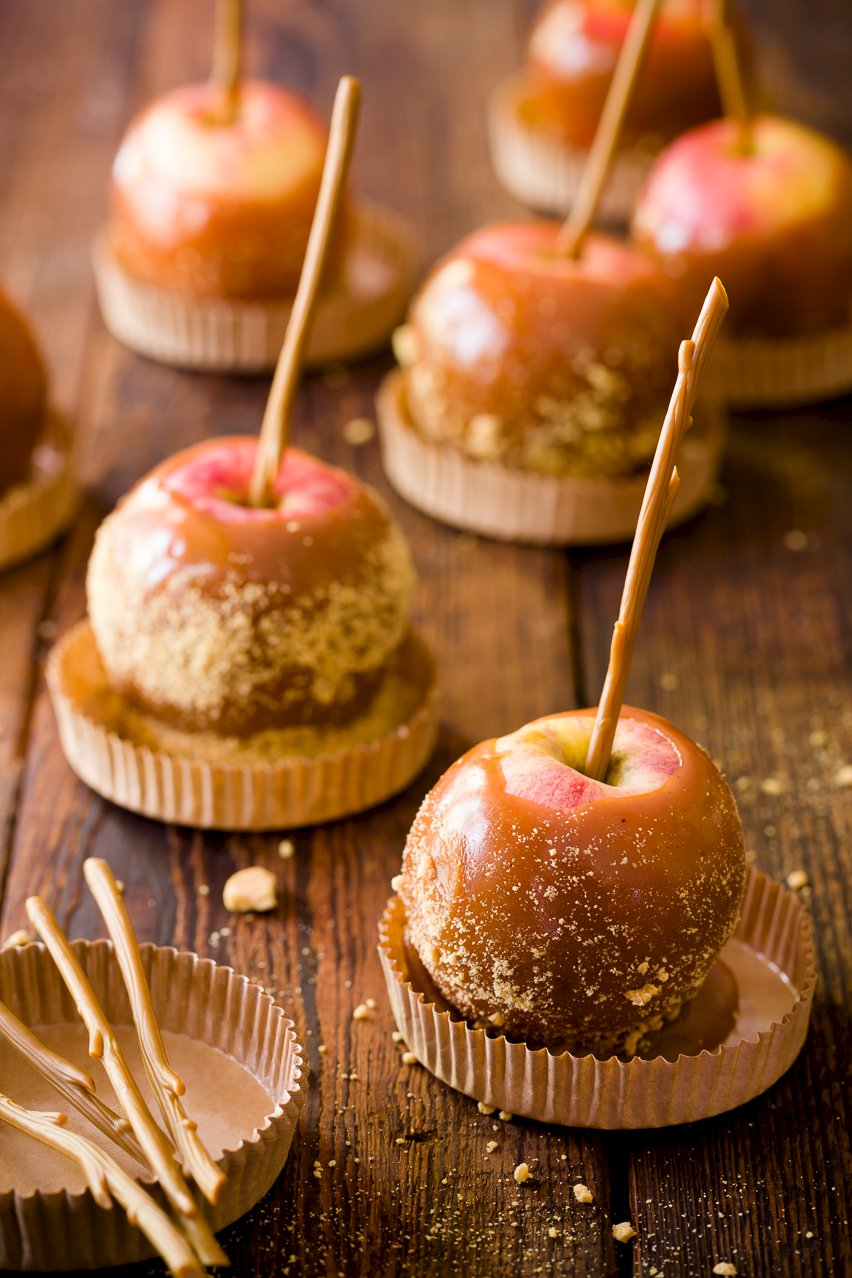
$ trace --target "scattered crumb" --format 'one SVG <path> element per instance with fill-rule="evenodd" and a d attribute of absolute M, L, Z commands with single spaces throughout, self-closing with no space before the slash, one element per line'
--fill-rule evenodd
<path fill-rule="evenodd" d="M 745 859 L 748 864 L 753 864 L 756 860 L 756 853 L 754 849 L 746 849 L 745 854 Z"/>
<path fill-rule="evenodd" d="M 516 1166 L 513 1173 L 515 1181 L 519 1184 L 523 1184 L 530 1179 L 531 1173 L 528 1165 L 525 1161 Z"/>
<path fill-rule="evenodd" d="M 400 1043 L 404 1041 L 404 1037 L 402 1033 L 397 1030 L 393 1030 L 391 1036 L 393 1043 Z"/>
<path fill-rule="evenodd" d="M 346 442 L 354 446 L 364 445 L 372 439 L 375 433 L 375 424 L 369 419 L 361 417 L 352 419 L 344 424 L 342 433 Z"/>
<path fill-rule="evenodd" d="M 760 788 L 763 793 L 770 796 L 778 796 L 786 792 L 787 787 L 785 781 L 778 777 L 766 777 L 761 783 Z"/>
<path fill-rule="evenodd" d="M 797 891 L 810 885 L 810 880 L 806 871 L 802 869 L 795 869 L 787 874 L 786 879 L 787 886 L 792 890 Z"/>
<path fill-rule="evenodd" d="M 402 1062 L 407 1065 L 412 1065 L 418 1063 L 418 1059 L 414 1053 L 410 1051 L 402 1052 Z"/>
<path fill-rule="evenodd" d="M 20 929 L 11 933 L 2 944 L 0 948 L 4 950 L 10 948 L 23 946 L 31 942 L 33 938 L 25 929 Z"/>
<path fill-rule="evenodd" d="M 294 855 L 295 849 L 292 840 L 288 839 L 282 839 L 278 846 L 278 854 L 280 858 L 286 860 L 291 859 Z"/>
<path fill-rule="evenodd" d="M 120 879 L 115 879 L 115 885 L 117 890 L 120 895 L 124 895 L 125 889 L 125 885 L 124 881 Z"/>
<path fill-rule="evenodd" d="M 738 1272 L 736 1268 L 731 1262 L 721 1261 L 714 1265 L 713 1272 L 714 1275 L 723 1275 L 729 1278 L 735 1278 Z"/>
<path fill-rule="evenodd" d="M 207 884 L 200 884 L 197 890 L 199 896 L 205 897 L 209 895 L 210 891 L 210 886 Z"/>
<path fill-rule="evenodd" d="M 841 788 L 847 788 L 852 786 L 852 764 L 846 764 L 839 768 L 834 775 L 834 784 Z"/>
<path fill-rule="evenodd" d="M 495 1111 L 496 1107 L 481 1101 L 477 1101 L 477 1107 L 480 1113 L 486 1115 L 492 1115 Z"/>
<path fill-rule="evenodd" d="M 664 691 L 673 691 L 679 687 L 679 678 L 674 672 L 665 672 L 660 676 L 659 683 L 660 688 Z"/>
<path fill-rule="evenodd" d="M 327 1051 L 327 1046 L 323 1043 L 319 1044 L 317 1049 L 319 1054 L 324 1055 Z"/>
<path fill-rule="evenodd" d="M 591 1203 L 594 1201 L 593 1196 L 589 1188 L 584 1184 L 579 1182 L 574 1184 L 573 1189 L 575 1200 L 579 1203 Z"/>
<path fill-rule="evenodd" d="M 805 1234 L 806 1239 L 810 1239 L 814 1237 L 814 1235 L 813 1231 L 808 1230 Z"/>
<path fill-rule="evenodd" d="M 498 1117 L 501 1121 L 508 1122 L 512 1121 L 513 1117 L 513 1114 L 509 1112 L 504 1110 L 499 1110 Z"/>
<path fill-rule="evenodd" d="M 636 1235 L 636 1233 L 629 1221 L 624 1221 L 616 1224 L 612 1226 L 612 1230 L 613 1238 L 619 1242 L 626 1243 Z"/>
<path fill-rule="evenodd" d="M 402 884 L 402 874 L 398 874 L 391 879 L 391 887 L 393 892 L 398 893 Z"/>
<path fill-rule="evenodd" d="M 561 1232 L 558 1228 L 554 1226 L 550 1226 L 548 1229 L 548 1237 L 553 1239 L 561 1236 Z"/>
<path fill-rule="evenodd" d="M 372 1008 L 366 1002 L 358 1005 L 353 1011 L 352 1016 L 352 1021 L 365 1021 L 371 1019 Z"/>
<path fill-rule="evenodd" d="M 749 789 L 750 789 L 752 782 L 750 777 L 746 775 L 743 775 L 735 779 L 734 783 L 734 787 L 739 793 L 743 793 Z"/>
<path fill-rule="evenodd" d="M 784 543 L 787 549 L 794 552 L 800 552 L 806 549 L 809 543 L 808 535 L 803 531 L 796 529 L 792 529 L 785 534 L 784 539 Z M 722 1271 L 714 1270 L 714 1272 L 737 1272 L 734 1270 L 728 1270 Z"/>
<path fill-rule="evenodd" d="M 492 1140 L 487 1143 L 486 1148 L 486 1152 L 490 1154 L 491 1153 L 498 1148 L 498 1141 Z"/>
<path fill-rule="evenodd" d="M 225 883 L 223 891 L 223 904 L 227 910 L 235 912 L 264 912 L 274 909 L 277 904 L 277 887 L 275 875 L 263 866 L 248 866 L 232 874 Z"/>

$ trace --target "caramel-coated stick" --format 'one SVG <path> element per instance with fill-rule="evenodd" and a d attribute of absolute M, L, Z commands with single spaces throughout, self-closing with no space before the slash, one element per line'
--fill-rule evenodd
<path fill-rule="evenodd" d="M 199 1136 L 196 1123 L 188 1117 L 179 1098 L 186 1091 L 182 1079 L 171 1069 L 155 1014 L 140 952 L 127 909 L 109 865 L 103 859 L 89 858 L 83 864 L 84 876 L 100 910 L 115 948 L 115 952 L 128 995 L 149 1082 L 184 1169 L 194 1180 L 209 1201 L 217 1202 L 226 1182 L 224 1174 L 210 1156 Z"/>
<path fill-rule="evenodd" d="M 610 172 L 625 118 L 653 30 L 661 0 L 638 0 L 617 62 L 611 83 L 570 214 L 557 237 L 556 252 L 567 257 L 578 257 L 586 234 L 593 222 Z"/>
<path fill-rule="evenodd" d="M 270 503 L 272 487 L 287 445 L 294 398 L 301 369 L 303 349 L 308 338 L 337 215 L 341 202 L 355 137 L 360 100 L 360 84 L 357 79 L 347 76 L 341 79 L 336 93 L 320 190 L 298 286 L 264 414 L 250 487 L 250 502 L 257 508 Z"/>
<path fill-rule="evenodd" d="M 649 586 L 657 549 L 673 506 L 679 480 L 676 468 L 676 460 L 681 441 L 690 424 L 693 403 L 707 358 L 728 308 L 727 295 L 719 280 L 715 277 L 708 292 L 691 340 L 681 343 L 678 362 L 679 371 L 648 478 L 631 551 L 618 618 L 614 628 L 608 669 L 596 715 L 585 763 L 585 774 L 603 781 L 609 767 L 614 737 L 623 701 L 633 651 Z"/>
<path fill-rule="evenodd" d="M 74 1160 L 81 1169 L 95 1201 L 102 1207 L 110 1208 L 113 1196 L 124 1209 L 131 1223 L 140 1228 L 176 1278 L 203 1278 L 204 1273 L 187 1241 L 155 1201 L 109 1154 L 87 1138 L 66 1129 L 67 1118 L 64 1114 L 30 1110 L 19 1105 L 6 1095 L 0 1092 L 0 1120 Z"/>
<path fill-rule="evenodd" d="M 715 72 L 724 114 L 738 125 L 738 147 L 741 154 L 748 154 L 753 148 L 752 124 L 739 52 L 731 23 L 730 0 L 711 0 L 710 36 Z"/>
<path fill-rule="evenodd" d="M 213 62 L 210 80 L 221 98 L 221 111 L 220 122 L 224 124 L 232 122 L 238 113 L 242 55 L 243 0 L 216 0 Z"/>
<path fill-rule="evenodd" d="M 137 1160 L 144 1163 L 144 1155 L 130 1128 L 128 1120 L 116 1113 L 97 1096 L 94 1082 L 90 1076 L 59 1054 L 48 1048 L 4 1003 L 0 1002 L 0 1034 L 67 1102 L 73 1106 L 104 1134 Z"/>
<path fill-rule="evenodd" d="M 89 1033 L 89 1055 L 101 1060 L 121 1108 L 127 1117 L 148 1161 L 171 1205 L 180 1217 L 183 1229 L 198 1257 L 206 1264 L 228 1264 L 227 1258 L 217 1242 L 205 1218 L 199 1213 L 175 1158 L 175 1148 L 154 1120 L 130 1071 L 102 1007 L 53 913 L 40 897 L 31 897 L 25 902 L 28 917 L 47 947 L 70 993 Z"/>

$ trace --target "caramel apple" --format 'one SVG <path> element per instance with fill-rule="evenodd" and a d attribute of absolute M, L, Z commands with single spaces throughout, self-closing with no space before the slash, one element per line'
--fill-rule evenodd
<path fill-rule="evenodd" d="M 179 88 L 149 105 L 133 120 L 121 144 L 113 166 L 108 243 L 119 265 L 135 279 L 178 293 L 201 297 L 254 300 L 292 296 L 297 284 L 318 193 L 327 139 L 326 129 L 309 108 L 294 95 L 271 83 L 251 81 L 241 83 L 233 112 L 224 111 L 220 88 L 211 82 Z"/>
<path fill-rule="evenodd" d="M 733 304 L 731 334 L 778 339 L 820 333 L 849 324 L 852 301 L 852 163 L 848 154 L 830 139 L 793 121 L 762 115 L 751 122 L 745 143 L 735 119 L 718 120 L 682 135 L 657 159 L 634 212 L 632 231 L 635 242 L 653 256 L 676 284 L 683 307 L 693 309 L 713 271 L 724 274 Z"/>
<path fill-rule="evenodd" d="M 652 453 L 667 400 L 677 342 L 675 310 L 664 274 L 644 255 L 605 236 L 589 234 L 578 257 L 562 252 L 559 245 L 560 223 L 542 220 L 488 226 L 466 238 L 431 271 L 415 298 L 396 349 L 402 357 L 405 395 L 414 425 L 427 438 L 451 446 L 471 458 L 495 460 L 511 468 L 558 476 L 619 477 L 645 466 Z"/>
<path fill-rule="evenodd" d="M 496 1027 L 531 1044 L 598 1054 L 633 1053 L 648 1033 L 674 1017 L 699 988 L 737 921 L 746 878 L 742 830 L 731 790 L 703 750 L 661 717 L 625 706 L 618 721 L 611 763 L 602 782 L 585 775 L 584 765 L 595 716 L 594 709 L 543 717 L 507 736 L 477 745 L 450 768 L 425 799 L 406 842 L 400 891 L 408 923 L 408 938 L 441 994 L 467 1018 Z"/>
<path fill-rule="evenodd" d="M 47 376 L 36 342 L 24 317 L 6 294 L 0 289 L 0 434 L 2 441 L 0 452 L 0 493 L 28 478 L 33 451 L 44 426 L 47 409 Z"/>
<path fill-rule="evenodd" d="M 206 442 L 168 458 L 130 491 L 98 531 L 87 580 L 89 612 L 99 652 L 111 685 L 129 700 L 168 723 L 188 729 L 240 735 L 295 723 L 339 722 L 353 715 L 375 689 L 387 662 L 408 633 L 413 571 L 405 541 L 381 500 L 351 476 L 290 447 L 275 474 L 269 506 L 251 506 L 249 486 L 258 446 L 256 439 L 232 438 Z"/>

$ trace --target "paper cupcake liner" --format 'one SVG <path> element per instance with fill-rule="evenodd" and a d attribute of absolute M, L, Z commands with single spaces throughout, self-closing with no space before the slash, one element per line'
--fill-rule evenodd
<path fill-rule="evenodd" d="M 305 1099 L 306 1069 L 291 1021 L 262 988 L 228 968 L 172 948 L 142 945 L 142 958 L 160 1028 L 201 1042 L 230 1056 L 254 1076 L 270 1097 L 269 1111 L 261 1126 L 224 1151 L 218 1163 L 228 1179 L 221 1200 L 214 1206 L 194 1195 L 216 1231 L 223 1228 L 247 1212 L 271 1188 L 285 1162 Z M 0 1268 L 41 1271 L 111 1267 L 150 1258 L 154 1253 L 144 1235 L 129 1222 L 121 1206 L 106 1210 L 96 1204 L 89 1190 L 0 1194 Z M 0 998 L 26 1023 L 33 1026 L 80 1024 L 74 1004 L 44 946 L 37 943 L 4 951 L 0 957 Z M 112 1024 L 132 1025 L 128 999 L 110 941 L 77 941 L 72 945 Z M 154 1184 L 150 1192 L 166 1207 L 161 1190 Z M 139 1180 L 149 1188 L 154 1179 L 141 1174 Z M 59 1096 L 48 1108 L 65 1108 Z"/>
<path fill-rule="evenodd" d="M 405 396 L 403 375 L 396 370 L 383 380 L 376 400 L 384 469 L 392 485 L 408 503 L 443 523 L 496 539 L 534 544 L 591 545 L 627 540 L 633 536 L 644 493 L 646 475 L 608 480 L 544 476 L 510 468 L 496 462 L 471 459 L 450 445 L 428 441 L 414 425 Z M 697 407 L 694 426 L 683 442 L 678 462 L 681 482 L 671 518 L 671 526 L 686 520 L 704 505 L 718 469 L 726 428 L 725 413 L 715 401 L 704 399 Z"/>
<path fill-rule="evenodd" d="M 292 299 L 270 303 L 193 298 L 170 292 L 132 278 L 118 264 L 102 231 L 95 241 L 93 256 L 96 286 L 104 322 L 113 335 L 132 350 L 155 360 L 189 369 L 228 372 L 259 373 L 275 367 L 291 311 Z M 320 297 L 306 353 L 307 365 L 352 359 L 384 344 L 403 312 L 411 290 L 416 257 L 411 230 L 403 220 L 377 205 L 359 204 L 352 220 L 352 232 L 341 282 Z"/>
<path fill-rule="evenodd" d="M 141 744 L 115 722 L 123 702 L 109 687 L 89 622 L 82 622 L 63 637 L 50 655 L 46 675 L 65 757 L 78 776 L 97 793 L 126 809 L 164 821 L 202 828 L 253 830 L 289 828 L 334 820 L 372 807 L 401 790 L 422 770 L 433 750 L 438 730 L 434 661 L 424 641 L 413 632 L 404 643 L 387 678 L 397 671 L 412 689 L 414 709 L 405 711 L 391 729 L 373 739 L 309 758 L 290 753 L 262 761 L 222 762 Z"/>
<path fill-rule="evenodd" d="M 79 494 L 73 477 L 72 462 L 73 444 L 70 430 L 62 417 L 53 410 L 49 416 L 43 433 L 33 454 L 31 476 L 27 482 L 13 486 L 0 497 L 0 569 L 5 569 L 25 560 L 48 546 L 66 529 L 74 514 Z"/>
<path fill-rule="evenodd" d="M 824 401 L 852 391 L 852 325 L 805 337 L 772 340 L 755 338 L 736 341 L 720 339 L 708 366 L 708 383 L 712 392 L 724 401 L 740 408 L 793 406 Z"/>
<path fill-rule="evenodd" d="M 499 182 L 516 199 L 540 211 L 563 217 L 570 211 L 590 152 L 572 146 L 557 136 L 524 121 L 520 109 L 525 83 L 523 75 L 515 75 L 501 82 L 492 93 L 488 103 L 487 120 L 492 164 Z M 598 220 L 604 223 L 625 225 L 629 220 L 637 197 L 655 156 L 649 152 L 630 150 L 616 154 L 598 212 Z"/>
<path fill-rule="evenodd" d="M 751 871 L 739 928 L 719 957 L 728 964 L 740 988 L 740 1017 L 733 1032 L 717 1047 L 671 1061 L 661 1058 L 606 1059 L 531 1049 L 494 1031 L 473 1028 L 431 992 L 413 985 L 404 943 L 405 911 L 399 897 L 392 897 L 381 921 L 379 950 L 395 1022 L 408 1048 L 426 1068 L 454 1089 L 495 1108 L 557 1125 L 609 1129 L 654 1128 L 696 1121 L 731 1110 L 764 1092 L 790 1068 L 805 1041 L 816 979 L 810 919 L 794 896 L 759 872 Z M 755 1000 L 764 977 L 772 984 L 774 998 L 789 1005 L 778 1021 L 767 1015 L 764 1023 Z"/>

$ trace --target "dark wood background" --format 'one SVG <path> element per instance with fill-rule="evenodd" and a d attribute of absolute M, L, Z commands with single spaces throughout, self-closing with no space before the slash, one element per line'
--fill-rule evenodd
<path fill-rule="evenodd" d="M 835 776 L 852 758 L 848 688 L 851 403 L 735 419 L 717 504 L 663 543 L 631 677 L 630 700 L 662 713 L 707 745 L 735 784 L 754 862 L 778 878 L 801 866 L 810 873 L 821 977 L 810 1037 L 799 1062 L 773 1091 L 734 1114 L 686 1128 L 628 1135 L 549 1129 L 531 1122 L 498 1123 L 399 1057 L 375 952 L 375 927 L 420 797 L 462 747 L 548 711 L 594 702 L 601 683 L 626 561 L 625 549 L 566 554 L 504 547 L 450 532 L 407 508 L 386 487 L 375 443 L 357 449 L 342 441 L 342 423 L 366 415 L 389 355 L 353 367 L 342 387 L 319 375 L 306 381 L 297 407 L 296 441 L 353 470 L 387 495 L 410 540 L 421 576 L 416 617 L 440 657 L 444 726 L 434 764 L 396 801 L 360 818 L 295 835 L 295 859 L 280 861 L 275 837 L 207 835 L 136 819 L 93 796 L 65 766 L 41 673 L 52 639 L 82 616 L 84 569 L 96 523 L 135 479 L 173 448 L 216 434 L 257 430 L 267 384 L 178 373 L 130 355 L 104 332 L 94 302 L 87 247 L 102 215 L 109 164 L 129 115 L 157 92 L 207 72 L 210 0 L 0 0 L 0 276 L 32 315 L 48 356 L 56 401 L 76 419 L 87 500 L 74 530 L 55 551 L 0 579 L 0 936 L 24 925 L 24 897 L 42 891 L 74 936 L 103 934 L 79 871 L 87 854 L 106 856 L 122 879 L 139 936 L 217 956 L 276 990 L 296 1022 L 312 1069 L 309 1099 L 287 1169 L 267 1199 L 224 1238 L 237 1275 L 628 1275 L 706 1275 L 723 1259 L 747 1276 L 852 1274 L 848 1221 L 848 1134 L 843 1122 L 849 1037 L 849 796 Z M 359 187 L 409 216 L 419 232 L 424 265 L 480 221 L 518 211 L 493 180 L 485 148 L 483 101 L 497 77 L 518 64 L 531 0 L 360 0 L 253 0 L 249 64 L 299 90 L 327 115 L 339 73 L 362 76 L 365 100 L 356 163 Z M 852 142 L 849 8 L 844 0 L 753 2 L 764 72 L 786 106 Z M 271 918 L 227 919 L 220 887 L 233 869 L 254 861 L 275 868 L 282 902 Z M 639 1236 L 627 1247 L 613 1244 L 611 1223 L 630 1218 Z M 370 996 L 379 1003 L 373 1021 L 353 1023 L 352 1009 Z M 593 1189 L 594 1206 L 576 1206 L 571 1185 L 580 1179 Z M 520 1190 L 511 1171 L 525 1159 L 536 1180 Z"/>

